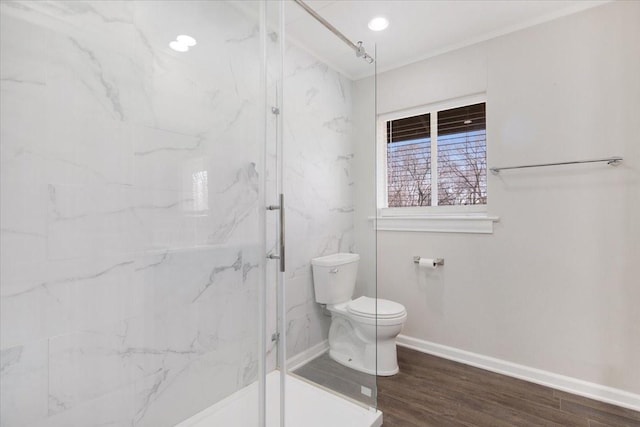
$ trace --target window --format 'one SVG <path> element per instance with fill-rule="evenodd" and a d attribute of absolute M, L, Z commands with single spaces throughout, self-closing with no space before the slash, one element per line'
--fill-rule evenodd
<path fill-rule="evenodd" d="M 403 111 L 380 115 L 378 121 L 378 177 L 378 211 L 376 217 L 370 218 L 375 229 L 385 231 L 405 231 L 461 233 L 493 233 L 494 223 L 500 220 L 495 216 L 489 216 L 487 201 L 487 174 L 486 99 L 484 93 Z"/>
<path fill-rule="evenodd" d="M 406 113 L 399 117 L 384 119 L 386 155 L 385 173 L 386 179 L 386 198 L 384 207 L 396 208 L 443 206 L 479 206 L 487 204 L 486 120 L 485 102 L 471 102 L 450 108 L 444 104 L 430 108 L 426 106 L 420 114 Z"/>
<path fill-rule="evenodd" d="M 426 206 L 431 206 L 432 202 L 431 149 L 431 115 L 428 113 L 420 115 L 388 121 L 386 123 L 387 179 L 387 202 L 389 207 Z"/>
<path fill-rule="evenodd" d="M 437 129 L 437 169 L 438 173 L 437 184 L 438 192 L 437 205 L 487 205 L 487 187 L 486 183 L 487 173 L 486 150 L 486 125 L 485 102 L 472 105 L 451 109 L 438 112 Z"/>

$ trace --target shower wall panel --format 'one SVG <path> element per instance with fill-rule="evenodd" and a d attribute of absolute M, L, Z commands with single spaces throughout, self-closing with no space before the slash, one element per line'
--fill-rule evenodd
<path fill-rule="evenodd" d="M 1 211 L 2 243 L 0 333 L 2 426 L 172 425 L 258 379 L 258 266 L 263 253 L 258 227 L 261 143 L 258 125 L 263 110 L 259 100 L 260 66 L 258 22 L 226 2 L 108 2 L 2 2 L 1 9 Z M 192 34 L 199 44 L 180 54 L 167 46 L 180 33 Z"/>
<path fill-rule="evenodd" d="M 285 281 L 287 316 L 287 357 L 292 357 L 327 339 L 330 318 L 323 313 L 320 305 L 315 302 L 310 260 L 314 257 L 353 250 L 354 238 L 352 159 L 353 161 L 351 80 L 295 45 L 289 44 L 285 52 L 284 75 L 284 189 L 287 199 L 287 269 Z"/>

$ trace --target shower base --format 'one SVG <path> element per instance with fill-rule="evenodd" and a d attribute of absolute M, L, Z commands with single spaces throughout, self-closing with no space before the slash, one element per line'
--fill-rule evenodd
<path fill-rule="evenodd" d="M 382 414 L 379 410 L 368 409 L 358 405 L 292 376 L 288 375 L 286 382 L 286 427 L 293 427 L 378 427 L 382 425 Z M 177 427 L 212 427 L 216 426 L 235 427 L 257 426 L 257 398 L 258 388 L 256 383 L 246 387 L 179 424 Z M 278 370 L 267 374 L 266 388 L 267 394 L 267 413 L 266 427 L 280 427 L 279 406 L 279 384 L 280 378 Z"/>

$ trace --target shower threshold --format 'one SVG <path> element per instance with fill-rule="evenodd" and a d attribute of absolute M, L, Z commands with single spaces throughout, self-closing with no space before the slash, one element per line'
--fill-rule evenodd
<path fill-rule="evenodd" d="M 314 386 L 291 375 L 287 375 L 286 386 L 286 426 L 291 427 L 378 427 L 382 425 L 382 413 L 378 410 L 368 409 Z M 244 427 L 257 425 L 257 396 L 258 390 L 257 383 L 253 383 L 181 423 L 176 427 L 212 427 L 216 426 L 235 427 Z M 266 427 L 280 427 L 279 406 L 279 384 L 280 378 L 279 371 L 273 371 L 267 375 L 266 385 L 267 393 L 267 413 Z"/>

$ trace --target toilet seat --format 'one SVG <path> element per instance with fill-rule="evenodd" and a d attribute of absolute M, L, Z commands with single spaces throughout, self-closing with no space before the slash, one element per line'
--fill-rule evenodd
<path fill-rule="evenodd" d="M 356 317 L 361 318 L 388 320 L 401 318 L 406 316 L 406 310 L 403 305 L 389 300 L 372 298 L 362 296 L 348 303 L 347 310 L 350 314 Z"/>

